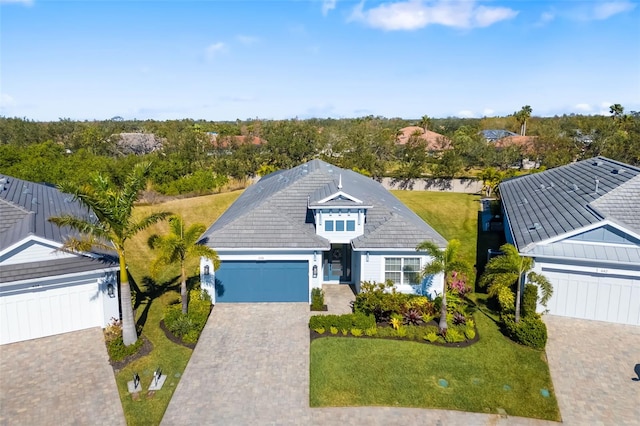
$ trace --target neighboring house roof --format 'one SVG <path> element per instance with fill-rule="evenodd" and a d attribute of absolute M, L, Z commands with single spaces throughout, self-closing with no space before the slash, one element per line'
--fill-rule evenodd
<path fill-rule="evenodd" d="M 308 208 L 313 198 L 316 203 L 333 194 L 342 191 L 353 198 L 346 200 L 350 208 L 357 205 L 367 209 L 364 235 L 353 240 L 353 247 L 357 249 L 376 248 L 414 249 L 421 241 L 430 240 L 441 246 L 446 246 L 446 240 L 376 181 L 353 171 L 342 169 L 320 160 L 313 160 L 294 168 L 269 174 L 247 189 L 211 227 L 201 236 L 201 242 L 216 249 L 288 249 L 301 248 L 325 250 L 330 249 L 330 241 L 316 234 L 313 214 Z M 357 203 L 354 198 L 363 203 Z"/>
<path fill-rule="evenodd" d="M 420 138 L 427 142 L 427 150 L 432 151 L 438 151 L 452 148 L 451 147 L 451 141 L 445 136 L 435 132 L 428 130 L 425 131 L 422 127 L 416 126 L 411 126 L 400 129 L 400 133 L 395 140 L 398 145 L 405 145 L 408 141 L 410 137 L 417 133 L 420 133 Z"/>
<path fill-rule="evenodd" d="M 18 281 L 38 279 L 47 277 L 98 270 L 118 268 L 118 260 L 108 257 L 94 258 L 83 256 L 78 256 L 74 257 L 35 262 L 14 264 L 0 266 L 0 283 L 5 283 Z"/>
<path fill-rule="evenodd" d="M 58 226 L 50 222 L 49 217 L 68 214 L 80 217 L 92 217 L 87 208 L 83 207 L 79 202 L 73 200 L 72 195 L 63 193 L 56 188 L 48 185 L 31 182 L 0 174 L 0 251 L 30 237 L 38 237 L 61 245 L 70 236 L 78 234 L 70 228 Z M 26 263 L 0 266 L 1 283 L 14 274 L 20 274 L 20 279 L 37 278 L 43 276 L 39 271 L 38 267 L 46 263 L 50 268 L 47 276 L 80 272 L 93 269 L 102 269 L 118 265 L 111 264 L 112 260 L 105 254 L 95 253 L 96 257 L 105 258 L 101 260 L 95 260 L 91 257 L 78 254 L 75 260 L 64 259 L 48 260 L 34 264 Z M 86 265 L 93 265 L 88 270 Z"/>
<path fill-rule="evenodd" d="M 120 133 L 117 145 L 121 153 L 126 154 L 147 154 L 162 149 L 162 139 L 153 134 L 143 133 Z"/>
<path fill-rule="evenodd" d="M 516 146 L 520 148 L 523 153 L 528 154 L 533 154 L 535 150 L 535 143 L 538 137 L 532 136 L 525 136 L 515 135 L 513 136 L 509 136 L 496 140 L 494 146 L 497 148 L 506 148 L 512 146 Z"/>
<path fill-rule="evenodd" d="M 502 182 L 499 187 L 503 204 L 515 245 L 522 252 L 528 252 L 538 243 L 576 230 L 608 220 L 640 235 L 640 168 L 603 157 L 596 157 L 538 173 L 514 178 Z"/>
<path fill-rule="evenodd" d="M 518 136 L 518 134 L 504 129 L 488 129 L 481 131 L 482 136 L 488 141 L 496 141 L 503 138 L 511 136 Z"/>
<path fill-rule="evenodd" d="M 48 221 L 49 217 L 69 214 L 86 218 L 90 212 L 78 202 L 73 200 L 72 195 L 63 193 L 53 186 L 31 182 L 0 174 L 0 212 L 2 212 L 2 225 L 0 225 L 0 247 L 4 248 L 30 235 L 36 236 L 59 243 L 63 243 L 66 237 L 75 233 L 69 228 L 62 228 Z M 13 222 L 9 225 L 5 224 L 6 217 Z"/>

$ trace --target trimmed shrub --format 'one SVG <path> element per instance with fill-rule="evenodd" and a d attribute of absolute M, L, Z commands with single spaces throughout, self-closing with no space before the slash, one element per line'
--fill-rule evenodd
<path fill-rule="evenodd" d="M 524 289 L 523 294 L 521 309 L 521 313 L 523 317 L 528 317 L 536 314 L 537 303 L 538 297 L 538 287 L 533 284 L 526 284 Z"/>
<path fill-rule="evenodd" d="M 513 340 L 524 345 L 537 349 L 544 349 L 547 341 L 547 331 L 546 326 L 539 315 L 531 315 L 526 317 L 522 317 L 519 323 L 516 323 L 513 315 L 504 315 L 502 319 L 507 335 Z"/>
<path fill-rule="evenodd" d="M 164 324 L 169 331 L 186 343 L 196 343 L 202 330 L 205 325 L 211 310 L 211 300 L 203 296 L 201 291 L 190 291 L 189 308 L 187 315 L 182 314 L 182 308 L 179 299 L 177 302 L 166 307 L 164 313 Z"/>
<path fill-rule="evenodd" d="M 324 291 L 320 288 L 313 288 L 311 292 L 311 310 L 318 311 L 323 310 L 324 308 Z"/>
<path fill-rule="evenodd" d="M 424 339 L 432 343 L 433 343 L 438 340 L 438 336 L 436 332 L 432 331 L 430 332 L 429 332 L 424 335 Z"/>
<path fill-rule="evenodd" d="M 407 294 L 396 292 L 392 282 L 389 280 L 384 283 L 368 282 L 366 281 L 361 283 L 361 291 L 356 297 L 353 307 L 355 312 L 359 312 L 369 315 L 373 315 L 377 322 L 383 322 L 388 320 L 392 314 L 402 315 L 406 312 L 413 309 L 417 310 L 421 315 L 426 314 L 431 314 L 435 312 L 433 304 L 426 297 Z"/>
<path fill-rule="evenodd" d="M 315 328 L 314 331 L 319 334 L 324 334 L 326 331 L 327 330 L 323 327 L 317 327 L 319 328 Z"/>
<path fill-rule="evenodd" d="M 353 336 L 358 337 L 362 336 L 363 332 L 362 329 L 354 328 L 353 327 L 350 331 Z"/>
<path fill-rule="evenodd" d="M 444 337 L 446 342 L 449 343 L 456 343 L 466 341 L 465 334 L 456 328 L 449 328 L 447 331 L 446 335 Z"/>
<path fill-rule="evenodd" d="M 377 327 L 370 327 L 365 330 L 365 334 L 370 337 L 377 335 L 378 329 Z"/>
<path fill-rule="evenodd" d="M 143 343 L 143 339 L 139 338 L 133 345 L 125 346 L 123 342 L 121 321 L 114 318 L 113 317 L 111 322 L 104 330 L 105 341 L 110 359 L 113 361 L 120 361 L 126 358 L 126 357 L 135 353 L 139 350 Z"/>
<path fill-rule="evenodd" d="M 472 340 L 475 338 L 476 334 L 476 333 L 475 329 L 471 327 L 467 327 L 465 331 L 465 335 L 467 339 Z"/>
<path fill-rule="evenodd" d="M 354 313 L 356 314 L 332 315 L 315 315 L 310 318 L 309 323 L 309 329 L 315 329 L 321 327 L 328 329 L 334 327 L 341 330 L 346 329 L 357 328 L 363 330 L 376 326 L 375 320 L 373 316 L 369 316 L 362 313 Z"/>

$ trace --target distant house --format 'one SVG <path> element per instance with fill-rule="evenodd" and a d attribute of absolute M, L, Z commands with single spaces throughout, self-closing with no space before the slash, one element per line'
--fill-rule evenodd
<path fill-rule="evenodd" d="M 518 136 L 518 134 L 507 130 L 501 129 L 487 129 L 480 132 L 487 142 L 495 142 L 499 140 L 507 137 Z"/>
<path fill-rule="evenodd" d="M 220 136 L 216 133 L 210 133 L 211 140 L 214 148 L 221 149 L 227 149 L 230 147 L 250 144 L 256 146 L 266 143 L 266 141 L 256 136 L 246 136 L 242 135 L 234 136 Z"/>
<path fill-rule="evenodd" d="M 445 136 L 435 132 L 428 130 L 425 131 L 422 127 L 416 126 L 411 126 L 400 129 L 399 133 L 396 138 L 396 145 L 405 145 L 412 136 L 416 135 L 427 143 L 427 150 L 431 152 L 436 152 L 451 149 L 451 141 Z"/>
<path fill-rule="evenodd" d="M 507 241 L 517 247 L 522 256 L 532 257 L 535 261 L 534 271 L 544 274 L 552 283 L 554 293 L 548 304 L 550 314 L 620 323 L 640 325 L 640 168 L 601 157 L 597 157 L 538 173 L 514 178 L 500 183 L 500 190 L 505 217 L 505 230 Z"/>
<path fill-rule="evenodd" d="M 163 140 L 157 137 L 153 134 L 145 133 L 120 133 L 117 138 L 116 146 L 121 153 L 126 155 L 131 154 L 136 154 L 141 155 L 150 153 L 162 149 L 163 145 Z"/>
<path fill-rule="evenodd" d="M 524 136 L 516 135 L 514 136 L 509 136 L 499 139 L 494 142 L 494 147 L 499 150 L 511 147 L 517 147 L 522 156 L 519 167 L 525 170 L 531 169 L 539 167 L 539 162 L 535 161 L 536 157 L 536 152 L 535 148 L 537 137 L 535 136 Z"/>
<path fill-rule="evenodd" d="M 78 254 L 60 250 L 64 240 L 72 231 L 66 228 L 61 228 L 48 221 L 49 217 L 65 214 L 82 215 L 91 214 L 69 195 L 62 193 L 53 187 L 0 175 L 0 345 L 94 327 L 105 327 L 112 318 L 119 318 L 117 273 L 119 269 L 118 260 L 98 253 Z"/>
<path fill-rule="evenodd" d="M 350 284 L 358 290 L 362 281 L 393 281 L 399 291 L 432 295 L 443 288 L 442 275 L 422 280 L 420 272 L 430 257 L 416 250 L 416 246 L 427 239 L 444 248 L 447 243 L 444 238 L 377 182 L 350 170 L 345 170 L 319 160 L 313 160 L 294 168 L 269 174 L 247 189 L 202 236 L 200 242 L 216 250 L 222 262 L 217 271 L 208 259 L 201 260 L 201 281 L 216 303 L 239 302 L 309 302 L 311 289 L 327 284 Z"/>

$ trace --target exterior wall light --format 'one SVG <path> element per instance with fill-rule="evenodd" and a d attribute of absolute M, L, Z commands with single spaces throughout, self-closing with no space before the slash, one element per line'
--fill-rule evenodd
<path fill-rule="evenodd" d="M 313 278 L 317 278 L 318 274 L 318 266 L 316 265 L 314 265 L 312 269 Z"/>
<path fill-rule="evenodd" d="M 110 282 L 107 286 L 107 293 L 110 298 L 115 298 L 115 289 L 113 284 L 111 283 Z"/>
<path fill-rule="evenodd" d="M 204 275 L 210 275 L 210 269 L 209 265 L 205 265 L 204 268 Z"/>
<path fill-rule="evenodd" d="M 366 255 L 366 261 L 369 262 L 370 258 L 370 254 L 367 250 Z"/>

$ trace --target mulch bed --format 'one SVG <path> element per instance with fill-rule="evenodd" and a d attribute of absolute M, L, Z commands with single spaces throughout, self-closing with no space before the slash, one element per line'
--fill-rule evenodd
<path fill-rule="evenodd" d="M 114 372 L 118 372 L 130 363 L 142 357 L 147 355 L 151 352 L 153 348 L 153 344 L 143 335 L 138 338 L 144 340 L 141 346 L 137 352 L 128 356 L 122 360 L 118 361 L 109 360 Z"/>
<path fill-rule="evenodd" d="M 427 340 L 423 339 L 416 340 L 408 338 L 397 337 L 391 336 L 387 337 L 375 336 L 366 336 L 363 332 L 363 335 L 357 337 L 350 334 L 344 335 L 339 331 L 336 335 L 332 334 L 327 330 L 324 334 L 320 334 L 310 329 L 310 341 L 320 338 L 343 338 L 366 339 L 381 339 L 403 341 L 427 344 L 446 347 L 451 347 L 462 348 L 467 347 L 475 343 L 479 340 L 479 334 L 476 327 L 476 334 L 474 339 L 453 343 L 431 342 Z"/>
<path fill-rule="evenodd" d="M 196 345 L 195 343 L 187 343 L 183 342 L 181 338 L 177 336 L 174 335 L 166 326 L 163 319 L 160 322 L 160 327 L 163 331 L 168 339 L 174 343 L 192 349 L 194 349 Z"/>

